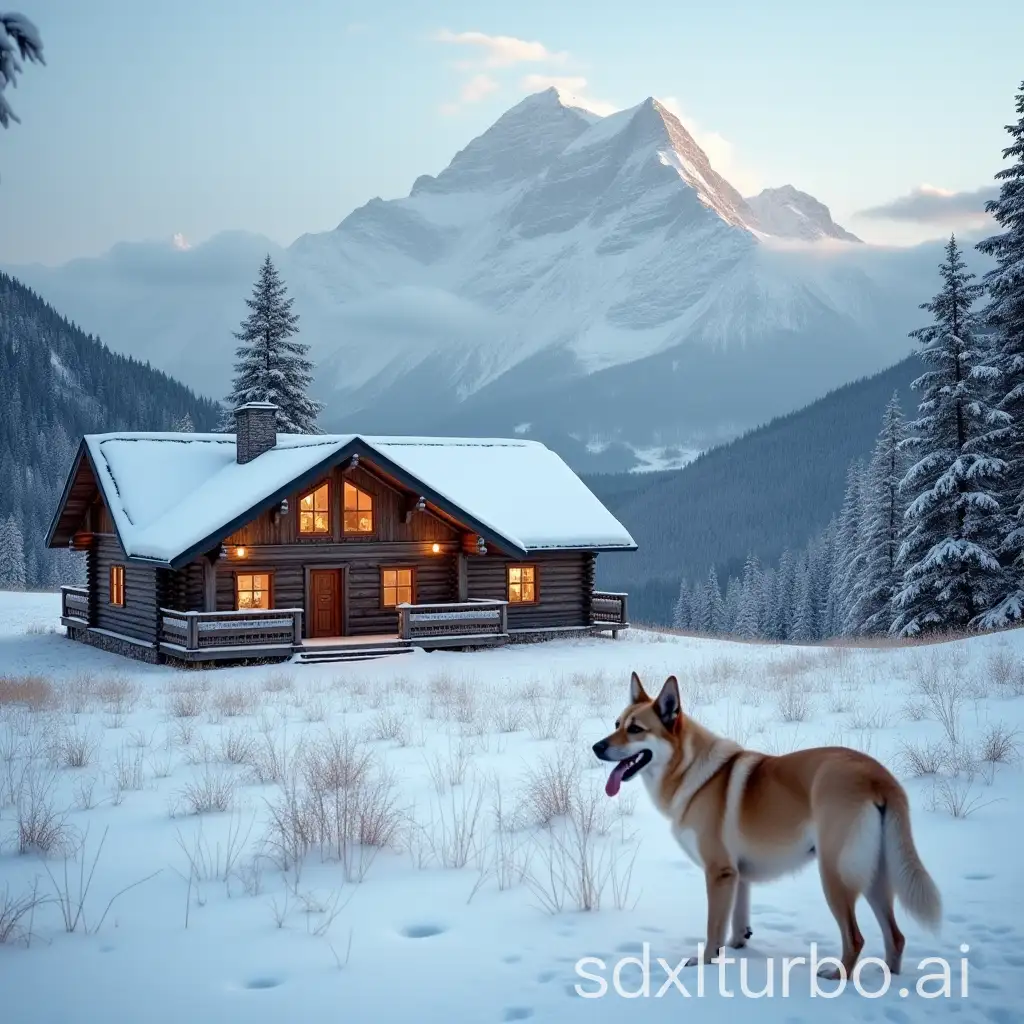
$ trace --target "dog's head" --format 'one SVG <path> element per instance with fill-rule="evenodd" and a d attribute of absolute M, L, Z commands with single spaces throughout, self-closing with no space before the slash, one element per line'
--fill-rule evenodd
<path fill-rule="evenodd" d="M 637 673 L 633 671 L 630 682 L 630 703 L 615 722 L 615 732 L 594 744 L 593 751 L 599 759 L 615 763 L 606 785 L 606 792 L 610 797 L 617 794 L 622 782 L 632 778 L 652 765 L 660 766 L 668 763 L 677 747 L 681 709 L 678 681 L 675 676 L 668 677 L 656 699 L 648 696 Z"/>

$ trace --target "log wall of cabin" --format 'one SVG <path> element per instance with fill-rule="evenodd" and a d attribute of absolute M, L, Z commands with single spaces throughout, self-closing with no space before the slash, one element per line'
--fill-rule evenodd
<path fill-rule="evenodd" d="M 467 557 L 468 592 L 469 598 L 507 599 L 507 570 L 509 565 L 531 565 L 536 567 L 537 601 L 530 604 L 508 604 L 508 629 L 548 629 L 588 625 L 590 621 L 590 599 L 593 588 L 595 556 L 591 552 L 532 555 L 523 559 L 512 559 L 496 554 Z"/>
<path fill-rule="evenodd" d="M 94 533 L 87 554 L 87 582 L 90 598 L 90 625 L 102 629 L 150 642 L 156 642 L 158 627 L 158 609 L 162 602 L 163 582 L 168 574 L 156 569 L 127 563 L 123 550 L 115 535 Z M 117 564 L 124 565 L 124 605 L 120 606 L 110 604 L 110 568 Z"/>

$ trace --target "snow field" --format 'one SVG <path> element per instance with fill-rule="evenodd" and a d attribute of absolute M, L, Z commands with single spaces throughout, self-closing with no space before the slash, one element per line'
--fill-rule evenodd
<path fill-rule="evenodd" d="M 611 969 L 619 958 L 649 953 L 674 967 L 704 935 L 704 885 L 635 779 L 612 801 L 602 793 L 607 768 L 589 752 L 625 704 L 630 669 L 654 688 L 671 672 L 681 678 L 686 712 L 722 733 L 771 754 L 823 743 L 844 743 L 869 752 L 894 769 L 910 792 L 917 847 L 945 897 L 946 920 L 939 938 L 920 931 L 896 908 L 908 940 L 905 973 L 883 997 L 810 998 L 808 968 L 795 968 L 790 995 L 762 998 L 753 1012 L 768 1021 L 951 1019 L 1009 1024 L 1021 998 L 1020 889 L 1015 856 L 1021 837 L 1019 730 L 1024 723 L 1024 633 L 1013 632 L 933 646 L 806 648 L 732 643 L 633 631 L 618 640 L 561 641 L 471 654 L 436 653 L 336 666 L 268 666 L 192 673 L 138 664 L 69 642 L 55 629 L 56 595 L 0 593 L 0 985 L 10 1020 L 103 1019 L 276 1021 L 340 1015 L 347 1020 L 619 1020 L 624 1011 L 652 1020 L 717 1021 L 733 1007 L 710 981 L 705 997 L 653 996 L 666 977 L 653 965 L 651 999 L 581 998 L 596 987 L 576 973 L 581 957 L 600 957 Z M 757 992 L 782 957 L 836 954 L 838 935 L 812 866 L 795 877 L 753 889 L 753 940 L 725 974 L 737 999 L 741 979 Z M 969 945 L 970 994 L 929 1000 L 913 993 L 926 956 L 959 963 Z M 882 953 L 877 926 L 862 903 L 865 956 Z M 864 989 L 881 984 L 881 970 L 867 966 Z M 626 990 L 640 983 L 632 967 L 621 974 Z"/>

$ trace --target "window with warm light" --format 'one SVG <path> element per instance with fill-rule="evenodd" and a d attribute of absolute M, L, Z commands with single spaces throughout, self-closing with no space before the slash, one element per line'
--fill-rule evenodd
<path fill-rule="evenodd" d="M 325 535 L 331 532 L 330 520 L 329 487 L 328 483 L 324 483 L 310 492 L 301 497 L 299 505 L 299 533 L 305 535 Z"/>
<path fill-rule="evenodd" d="M 414 602 L 414 570 L 410 568 L 382 568 L 382 603 L 384 607 L 395 607 L 400 604 Z"/>
<path fill-rule="evenodd" d="M 238 573 L 236 577 L 236 610 L 269 610 L 271 606 L 270 573 Z"/>
<path fill-rule="evenodd" d="M 108 599 L 110 604 L 119 607 L 123 607 L 125 603 L 125 567 L 122 565 L 111 565 L 109 572 L 109 584 Z"/>
<path fill-rule="evenodd" d="M 513 603 L 534 603 L 537 599 L 537 580 L 536 567 L 531 565 L 508 566 L 507 575 L 508 602 Z"/>
<path fill-rule="evenodd" d="M 368 534 L 373 532 L 373 499 L 371 495 L 349 482 L 345 482 L 344 487 L 343 512 L 343 529 L 345 534 Z"/>

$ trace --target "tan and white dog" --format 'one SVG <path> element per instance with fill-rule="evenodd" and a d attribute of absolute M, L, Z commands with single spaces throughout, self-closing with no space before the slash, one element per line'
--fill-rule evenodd
<path fill-rule="evenodd" d="M 855 903 L 864 894 L 882 929 L 888 970 L 899 974 L 905 941 L 894 917 L 893 894 L 915 920 L 937 932 L 941 918 L 941 900 L 937 887 L 921 862 L 912 837 L 908 799 L 898 780 L 881 764 L 866 754 L 844 747 L 822 747 L 773 756 L 743 749 L 738 743 L 715 735 L 682 712 L 677 677 L 669 677 L 656 698 L 649 697 L 635 671 L 630 681 L 630 703 L 615 724 L 615 731 L 592 747 L 599 759 L 616 762 L 605 787 L 609 797 L 617 794 L 622 782 L 640 774 L 657 808 L 669 819 L 674 837 L 691 860 L 705 872 L 708 905 L 705 960 L 719 957 L 731 919 L 728 947 L 743 948 L 750 936 L 750 883 L 769 881 L 793 872 L 817 858 L 824 895 L 842 934 L 842 964 L 849 977 L 865 943 L 856 920 Z M 837 979 L 837 968 L 820 973 Z"/>

